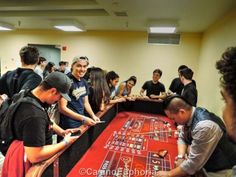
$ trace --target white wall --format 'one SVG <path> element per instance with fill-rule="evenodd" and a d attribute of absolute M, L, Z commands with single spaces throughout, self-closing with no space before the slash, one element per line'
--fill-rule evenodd
<path fill-rule="evenodd" d="M 195 72 L 198 67 L 198 61 L 201 44 L 201 34 L 182 34 L 180 45 L 155 45 L 147 44 L 147 32 L 136 32 L 102 31 L 79 33 L 70 33 L 50 31 L 20 31 L 10 32 L 0 32 L 0 46 L 2 46 L 0 52 L 0 58 L 2 58 L 2 73 L 10 69 L 14 69 L 19 63 L 19 58 L 18 53 L 21 47 L 29 43 L 34 44 L 40 44 L 59 45 L 68 47 L 66 51 L 62 51 L 61 56 L 61 60 L 71 61 L 74 56 L 79 55 L 86 55 L 90 60 L 91 66 L 97 66 L 107 70 L 115 70 L 120 76 L 120 81 L 126 80 L 130 75 L 136 75 L 138 79 L 137 85 L 134 88 L 134 93 L 138 93 L 143 83 L 147 80 L 151 80 L 152 76 L 152 71 L 158 67 L 164 72 L 161 80 L 165 85 L 167 89 L 172 79 L 177 76 L 177 69 L 179 65 L 184 64 L 189 65 Z M 15 59 L 13 63 L 11 59 Z"/>
<path fill-rule="evenodd" d="M 222 113 L 222 107 L 223 103 L 221 99 L 220 92 L 219 74 L 215 67 L 216 60 L 219 60 L 222 54 L 226 48 L 232 46 L 236 46 L 236 11 L 232 11 L 220 19 L 214 24 L 204 33 L 201 51 L 199 61 L 199 66 L 197 74 L 197 80 L 200 81 L 198 85 L 199 95 L 199 105 L 203 106 L 214 112 L 219 115 L 223 114 Z"/>

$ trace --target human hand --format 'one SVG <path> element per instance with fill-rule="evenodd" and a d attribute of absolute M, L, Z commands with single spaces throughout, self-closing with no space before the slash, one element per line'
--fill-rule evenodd
<path fill-rule="evenodd" d="M 95 115 L 92 117 L 95 122 L 99 122 L 100 120 L 100 118 Z"/>
<path fill-rule="evenodd" d="M 96 123 L 96 121 L 88 117 L 84 118 L 84 124 L 91 126 L 94 126 Z M 100 120 L 100 119 L 99 118 L 99 120 Z"/>
<path fill-rule="evenodd" d="M 175 163 L 175 167 L 177 167 L 186 159 L 182 159 L 178 158 L 180 159 L 176 159 L 174 163 Z"/>
<path fill-rule="evenodd" d="M 157 98 L 155 97 L 157 96 L 153 94 L 152 93 L 149 97 L 153 99 Z"/>
<path fill-rule="evenodd" d="M 61 141 L 65 142 L 66 145 L 72 144 L 74 142 L 80 137 L 78 136 L 71 136 L 71 133 L 67 133 L 69 134 L 65 135 L 64 139 Z"/>
<path fill-rule="evenodd" d="M 77 128 L 73 128 L 69 129 L 63 130 L 62 135 L 63 137 L 70 133 L 71 134 L 79 131 L 81 129 Z"/>
<path fill-rule="evenodd" d="M 130 96 L 129 95 L 126 99 L 130 101 L 135 101 L 136 99 L 136 97 Z"/>
<path fill-rule="evenodd" d="M 125 102 L 127 100 L 123 97 L 121 97 L 117 99 L 116 98 L 117 102 Z"/>

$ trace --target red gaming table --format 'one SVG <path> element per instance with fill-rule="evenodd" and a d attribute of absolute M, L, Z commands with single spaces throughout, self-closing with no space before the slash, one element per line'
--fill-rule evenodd
<path fill-rule="evenodd" d="M 34 165 L 27 174 L 27 176 L 63 177 L 66 176 L 72 177 L 81 176 L 97 176 L 101 177 L 110 176 L 151 176 L 155 171 L 162 170 L 169 170 L 174 167 L 174 159 L 177 154 L 177 148 L 175 134 L 176 128 L 171 120 L 166 117 L 163 110 L 161 102 L 150 100 L 137 100 L 133 102 L 127 102 L 116 105 L 109 106 L 105 112 L 98 113 L 99 118 L 105 121 L 105 123 L 90 127 L 82 126 L 82 133 L 78 140 L 68 148 L 57 154 L 50 159 L 40 164 Z M 164 158 L 160 157 L 164 150 L 169 151 Z"/>

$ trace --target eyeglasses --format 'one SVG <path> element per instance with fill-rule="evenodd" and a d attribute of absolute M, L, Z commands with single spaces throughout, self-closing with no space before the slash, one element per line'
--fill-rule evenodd
<path fill-rule="evenodd" d="M 85 56 L 82 56 L 80 57 L 78 58 L 80 59 L 89 61 L 87 60 L 89 59 Z"/>
<path fill-rule="evenodd" d="M 78 61 L 80 60 L 84 60 L 85 61 L 89 64 L 89 59 L 85 56 L 79 56 L 81 57 L 76 57 L 73 59 L 72 66 Z"/>

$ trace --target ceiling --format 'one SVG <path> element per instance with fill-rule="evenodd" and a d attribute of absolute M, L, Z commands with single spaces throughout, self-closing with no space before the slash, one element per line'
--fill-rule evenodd
<path fill-rule="evenodd" d="M 175 21 L 178 25 L 177 32 L 203 32 L 218 19 L 228 12 L 236 7 L 236 0 L 42 0 L 38 1 L 30 0 L 0 0 L 0 22 L 5 22 L 13 25 L 18 29 L 53 29 L 53 24 L 59 20 L 62 21 L 68 21 L 75 20 L 84 26 L 86 30 L 117 30 L 140 31 L 147 31 L 147 27 L 151 22 L 164 21 Z"/>

